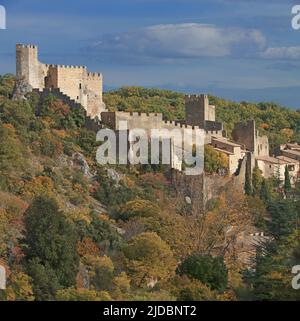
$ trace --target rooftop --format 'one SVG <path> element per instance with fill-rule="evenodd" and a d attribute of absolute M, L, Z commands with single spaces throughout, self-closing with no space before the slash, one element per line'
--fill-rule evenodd
<path fill-rule="evenodd" d="M 244 147 L 240 144 L 239 144 L 229 141 L 227 138 L 223 137 L 218 137 L 212 136 L 212 140 L 218 142 L 222 143 L 235 147 Z"/>
<path fill-rule="evenodd" d="M 293 155 L 300 156 L 300 150 L 295 150 L 287 149 L 289 150 L 285 150 L 283 151 L 289 153 Z"/>
<path fill-rule="evenodd" d="M 279 159 L 285 162 L 292 164 L 298 164 L 298 161 L 294 159 L 284 156 L 278 156 L 277 159 Z"/>

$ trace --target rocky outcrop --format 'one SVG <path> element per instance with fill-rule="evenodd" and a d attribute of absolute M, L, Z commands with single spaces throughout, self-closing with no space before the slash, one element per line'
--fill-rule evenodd
<path fill-rule="evenodd" d="M 90 168 L 84 156 L 80 153 L 74 153 L 72 157 L 75 164 L 79 165 L 80 166 L 82 171 L 85 177 L 92 178 L 94 175 L 91 173 Z"/>
<path fill-rule="evenodd" d="M 15 85 L 13 93 L 13 100 L 19 100 L 21 99 L 26 100 L 26 94 L 27 94 L 32 91 L 32 88 L 25 79 L 24 76 L 23 78 L 17 79 Z"/>
<path fill-rule="evenodd" d="M 108 168 L 107 170 L 107 174 L 109 178 L 110 178 L 116 182 L 116 185 L 119 185 L 120 181 L 124 178 L 124 175 L 118 173 L 118 172 L 111 168 Z"/>

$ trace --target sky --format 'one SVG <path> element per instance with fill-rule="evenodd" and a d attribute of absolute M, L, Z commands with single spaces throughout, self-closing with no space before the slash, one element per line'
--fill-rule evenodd
<path fill-rule="evenodd" d="M 0 74 L 15 72 L 15 43 L 30 43 L 38 45 L 40 60 L 45 63 L 75 65 L 85 65 L 92 71 L 98 71 L 103 73 L 106 91 L 123 86 L 144 86 L 171 89 L 189 93 L 209 93 L 233 100 L 264 101 L 273 101 L 292 108 L 300 108 L 300 30 L 294 30 L 291 25 L 292 15 L 291 10 L 294 5 L 300 4 L 300 0 L 103 0 L 8 0 L 0 0 L 0 4 L 6 8 L 7 30 L 0 30 Z"/>

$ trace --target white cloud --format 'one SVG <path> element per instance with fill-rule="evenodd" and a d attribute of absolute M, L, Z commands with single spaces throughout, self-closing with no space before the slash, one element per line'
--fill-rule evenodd
<path fill-rule="evenodd" d="M 205 57 L 222 57 L 234 55 L 247 55 L 265 49 L 266 39 L 260 31 L 254 29 L 232 28 L 220 28 L 213 25 L 209 25 L 193 23 L 186 23 L 184 24 L 168 24 L 156 25 L 140 29 L 140 30 L 115 34 L 110 34 L 102 36 L 99 40 L 92 44 L 91 49 L 97 54 L 108 52 L 121 55 L 166 59 L 187 59 Z"/>
<path fill-rule="evenodd" d="M 268 59 L 287 59 L 289 60 L 300 59 L 300 46 L 296 46 L 292 47 L 273 47 L 269 48 L 263 52 L 262 52 L 260 56 L 263 58 Z"/>

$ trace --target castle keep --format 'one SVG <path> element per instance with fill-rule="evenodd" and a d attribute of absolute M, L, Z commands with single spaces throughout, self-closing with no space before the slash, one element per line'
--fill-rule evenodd
<path fill-rule="evenodd" d="M 46 89 L 58 89 L 64 94 L 68 96 L 77 103 L 81 104 L 87 112 L 87 116 L 93 118 L 100 117 L 102 111 L 105 111 L 105 106 L 102 99 L 103 91 L 103 79 L 101 74 L 88 72 L 87 68 L 83 66 L 50 65 L 41 63 L 38 58 L 38 48 L 34 45 L 26 45 L 18 44 L 16 47 L 16 69 L 17 83 L 28 85 L 28 90 L 37 90 L 42 91 Z"/>

